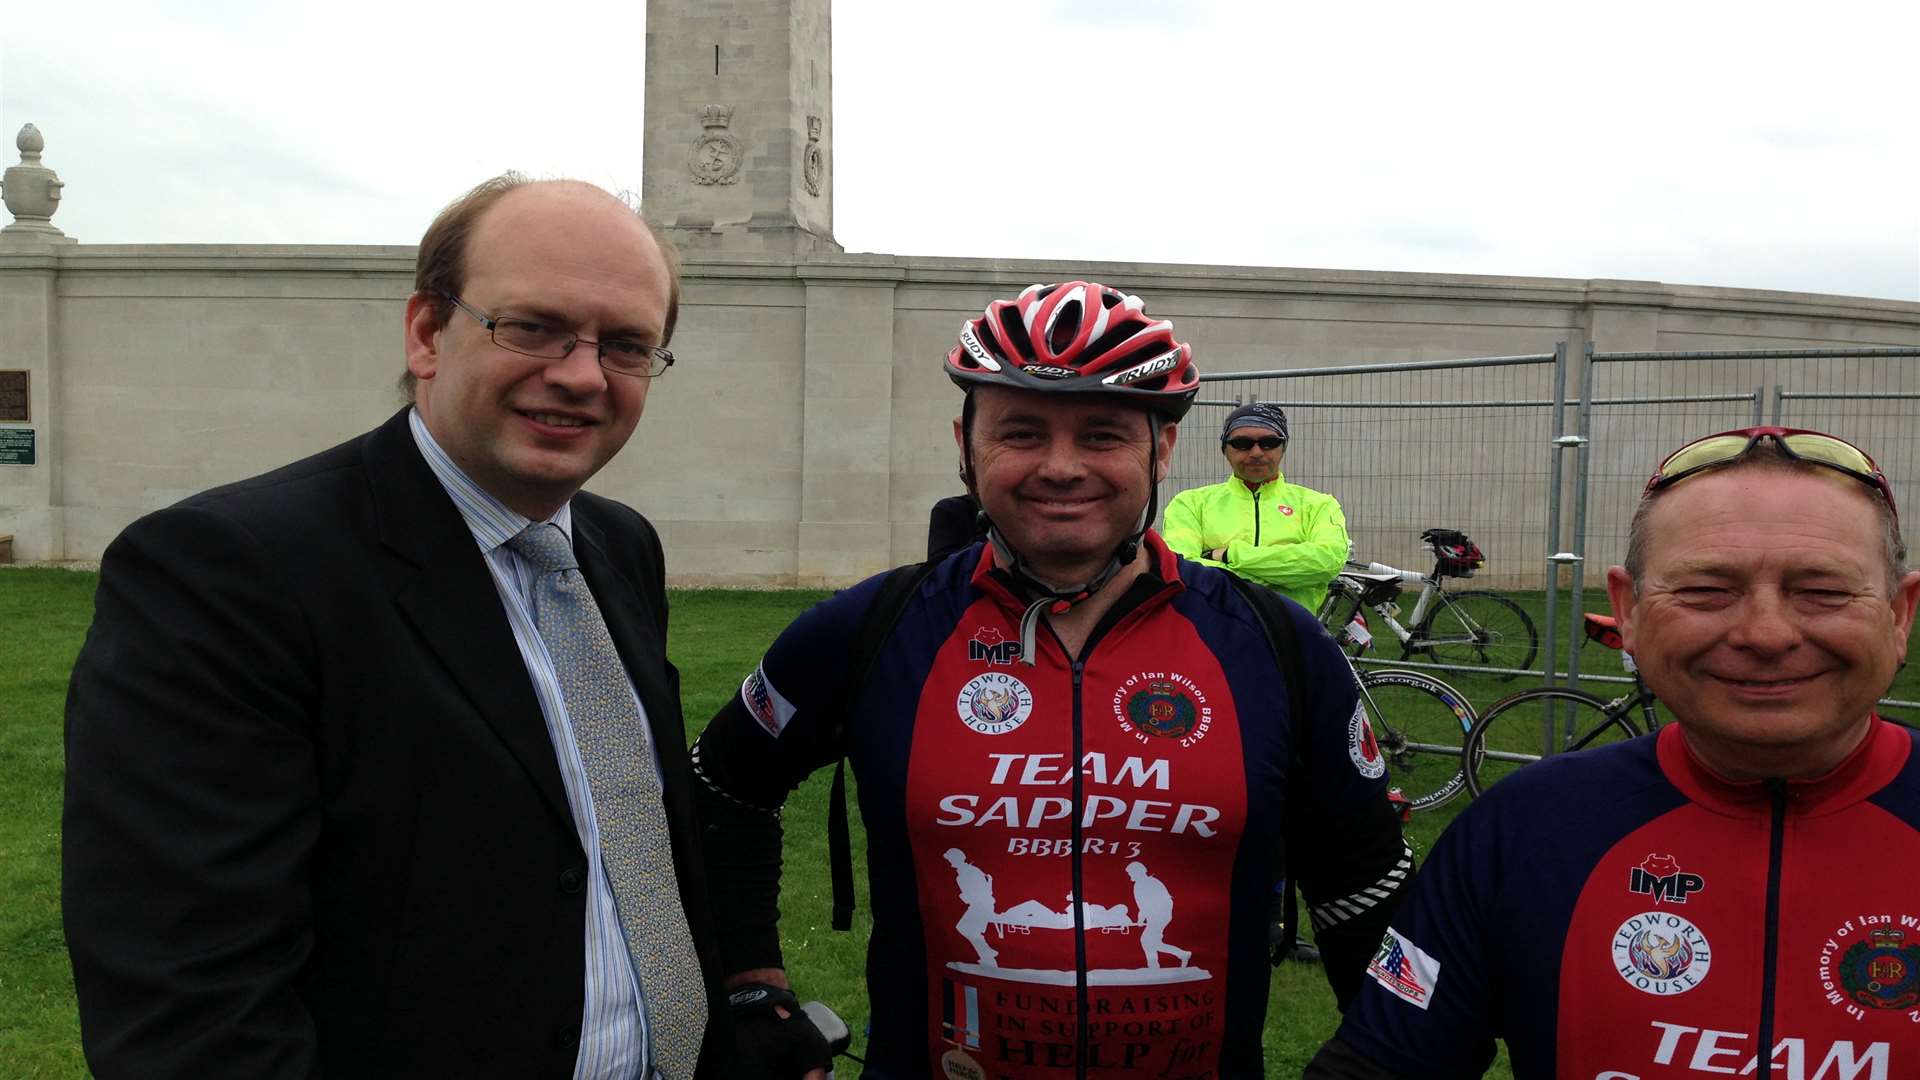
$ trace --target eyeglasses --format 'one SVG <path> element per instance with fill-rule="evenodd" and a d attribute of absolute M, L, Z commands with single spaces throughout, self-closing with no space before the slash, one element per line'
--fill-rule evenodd
<path fill-rule="evenodd" d="M 1249 451 L 1256 445 L 1262 450 L 1271 451 L 1284 445 L 1286 440 L 1271 436 L 1262 438 L 1238 437 L 1225 440 L 1225 445 L 1242 452 Z"/>
<path fill-rule="evenodd" d="M 674 363 L 674 354 L 668 349 L 622 338 L 611 338 L 597 341 L 581 338 L 569 328 L 552 322 L 510 315 L 490 316 L 472 307 L 452 293 L 441 293 L 452 303 L 478 320 L 489 332 L 494 343 L 507 351 L 542 359 L 557 360 L 567 358 L 580 343 L 594 346 L 600 366 L 613 373 L 636 377 L 652 377 L 661 374 Z"/>
<path fill-rule="evenodd" d="M 1889 481 L 1868 454 L 1844 440 L 1820 432 L 1775 426 L 1755 426 L 1711 435 L 1686 444 L 1665 458 L 1646 485 L 1643 496 L 1703 471 L 1737 462 L 1752 452 L 1762 439 L 1770 439 L 1789 458 L 1824 466 L 1846 474 L 1872 487 L 1885 499 L 1897 522 L 1897 509 Z"/>

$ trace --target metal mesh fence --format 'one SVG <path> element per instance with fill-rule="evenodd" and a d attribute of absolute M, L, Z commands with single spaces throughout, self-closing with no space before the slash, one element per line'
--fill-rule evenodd
<path fill-rule="evenodd" d="M 1543 585 L 1553 459 L 1555 355 L 1531 356 L 1205 375 L 1201 397 L 1183 424 L 1165 497 L 1189 488 L 1221 482 L 1231 476 L 1220 448 L 1221 425 L 1234 407 L 1254 400 L 1277 403 L 1287 411 L 1290 439 L 1281 468 L 1288 481 L 1335 495 L 1342 505 L 1357 559 L 1428 571 L 1433 561 L 1418 537 L 1429 526 L 1466 532 L 1488 556 L 1472 587 L 1540 589 Z"/>
<path fill-rule="evenodd" d="M 1583 468 L 1587 502 L 1584 556 L 1589 573 L 1624 559 L 1628 525 L 1646 480 L 1661 458 L 1689 440 L 1711 432 L 1762 423 L 1818 429 L 1851 441 L 1872 454 L 1892 481 L 1898 504 L 1912 507 L 1920 497 L 1920 349 L 1829 350 L 1783 350 L 1675 353 L 1591 353 L 1580 418 L 1591 441 Z M 1910 547 L 1920 537 L 1911 514 L 1904 525 Z"/>
<path fill-rule="evenodd" d="M 1222 481 L 1230 475 L 1219 449 L 1220 426 L 1231 409 L 1252 400 L 1278 403 L 1288 411 L 1291 438 L 1283 464 L 1287 480 L 1333 494 L 1343 505 L 1357 558 L 1427 571 L 1432 564 L 1418 537 L 1427 527 L 1442 526 L 1468 532 L 1490 558 L 1470 588 L 1546 591 L 1542 645 L 1555 669 L 1577 674 L 1582 611 L 1606 607 L 1584 602 L 1604 586 L 1604 568 L 1623 561 L 1629 524 L 1645 481 L 1662 456 L 1701 434 L 1760 423 L 1819 429 L 1867 448 L 1890 478 L 1900 505 L 1920 508 L 1920 348 L 1726 350 L 1683 352 L 1596 352 L 1590 347 L 1573 383 L 1564 353 L 1462 360 L 1204 375 L 1202 397 L 1186 420 L 1165 497 L 1184 489 Z M 1564 463 L 1556 446 L 1575 450 L 1565 522 L 1555 477 Z M 1558 552 L 1573 552 L 1569 573 L 1548 590 L 1550 568 Z M 1909 509 L 1904 528 L 1909 548 L 1920 545 L 1920 511 Z"/>

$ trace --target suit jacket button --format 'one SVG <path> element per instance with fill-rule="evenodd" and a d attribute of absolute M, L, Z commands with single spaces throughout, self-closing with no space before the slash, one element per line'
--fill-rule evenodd
<path fill-rule="evenodd" d="M 583 888 L 585 883 L 586 873 L 584 868 L 576 865 L 568 867 L 562 871 L 559 877 L 559 886 L 564 893 L 571 894 L 579 893 Z"/>

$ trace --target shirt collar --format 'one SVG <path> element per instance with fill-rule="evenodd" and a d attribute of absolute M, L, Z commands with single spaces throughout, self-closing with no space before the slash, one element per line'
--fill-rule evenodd
<path fill-rule="evenodd" d="M 1264 492 L 1267 488 L 1285 485 L 1286 481 L 1283 470 L 1276 469 L 1274 477 L 1270 480 L 1262 484 L 1256 489 L 1251 489 L 1236 475 L 1230 472 L 1228 480 L 1229 484 L 1241 490 L 1246 490 L 1255 495 Z"/>
<path fill-rule="evenodd" d="M 1788 803 L 1800 814 L 1823 814 L 1845 809 L 1878 792 L 1898 774 L 1912 751 L 1913 741 L 1905 729 L 1874 716 L 1866 737 L 1839 765 L 1820 777 L 1788 780 L 1785 786 Z M 1769 796 L 1764 780 L 1736 781 L 1717 774 L 1696 756 L 1686 742 L 1681 723 L 1670 723 L 1661 729 L 1656 747 L 1659 763 L 1670 780 L 1694 802 L 1722 813 L 1745 817 L 1766 812 Z"/>
<path fill-rule="evenodd" d="M 533 521 L 511 509 L 467 476 L 433 438 L 416 407 L 408 411 L 409 427 L 416 445 L 431 471 L 453 501 L 483 552 L 490 553 L 524 530 Z M 549 520 L 561 529 L 571 544 L 571 504 L 567 503 Z"/>

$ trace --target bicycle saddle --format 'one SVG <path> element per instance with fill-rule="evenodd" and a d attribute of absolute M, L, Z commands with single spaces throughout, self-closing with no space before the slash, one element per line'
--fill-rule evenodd
<path fill-rule="evenodd" d="M 1612 649 L 1621 649 L 1625 645 L 1615 617 L 1593 613 L 1584 613 L 1585 635 L 1590 639 Z"/>

